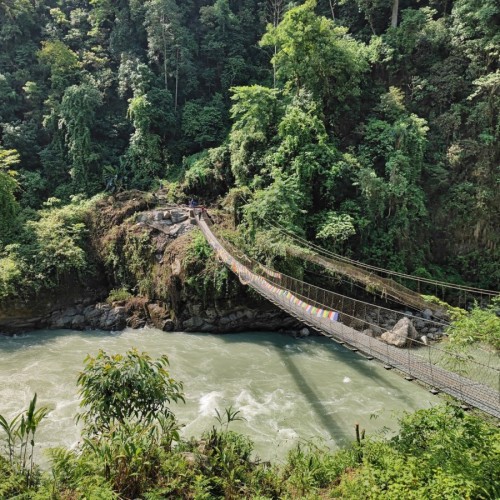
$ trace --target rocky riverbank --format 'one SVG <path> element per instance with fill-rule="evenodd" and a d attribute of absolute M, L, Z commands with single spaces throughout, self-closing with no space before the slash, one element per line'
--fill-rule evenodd
<path fill-rule="evenodd" d="M 188 259 L 195 226 L 190 222 L 188 208 L 167 203 L 159 193 L 152 204 L 142 193 L 133 192 L 100 202 L 89 221 L 90 241 L 97 267 L 93 277 L 83 285 L 70 277 L 56 290 L 27 300 L 15 300 L 0 304 L 0 332 L 10 334 L 39 329 L 87 329 L 120 330 L 126 327 L 141 328 L 147 325 L 167 331 L 177 331 L 218 333 L 259 330 L 300 332 L 302 325 L 259 297 L 248 295 L 246 288 L 228 271 L 224 292 L 215 293 L 209 289 L 206 294 L 193 291 L 192 278 L 204 273 L 205 259 Z M 118 288 L 128 289 L 132 292 L 129 299 L 120 301 L 106 300 L 111 290 Z M 217 263 L 217 271 L 222 272 L 223 266 Z"/>
<path fill-rule="evenodd" d="M 252 292 L 221 264 L 212 259 L 207 259 L 209 248 L 192 223 L 188 208 L 168 203 L 160 191 L 154 197 L 138 192 L 131 192 L 100 201 L 89 218 L 89 242 L 96 267 L 93 274 L 83 283 L 69 276 L 56 291 L 24 301 L 19 300 L 0 305 L 0 331 L 9 334 L 38 329 L 78 329 L 121 330 L 126 327 L 141 328 L 147 325 L 166 331 L 177 331 L 218 333 L 259 330 L 274 331 L 289 331 L 297 335 L 307 335 L 311 332 L 300 323 Z M 415 313 L 404 311 L 408 318 L 403 318 L 403 312 L 365 308 L 365 314 L 347 320 L 347 324 L 371 336 L 400 347 L 406 347 L 416 340 L 425 343 L 440 339 L 444 333 L 443 325 L 432 310 Z M 111 290 L 122 290 L 128 298 L 114 302 Z"/>
<path fill-rule="evenodd" d="M 180 318 L 172 319 L 168 307 L 163 303 L 151 302 L 144 298 L 134 298 L 126 301 L 117 301 L 110 304 L 103 302 L 87 305 L 84 301 L 69 308 L 53 311 L 47 316 L 41 319 L 38 324 L 45 328 L 82 330 L 95 329 L 115 331 L 128 327 L 139 328 L 150 326 L 166 331 L 174 331 L 219 333 L 260 330 L 267 331 L 283 330 L 300 335 L 301 326 L 298 322 L 275 309 L 250 308 L 242 306 L 237 306 L 226 309 L 210 308 L 202 311 L 199 304 L 191 304 Z"/>

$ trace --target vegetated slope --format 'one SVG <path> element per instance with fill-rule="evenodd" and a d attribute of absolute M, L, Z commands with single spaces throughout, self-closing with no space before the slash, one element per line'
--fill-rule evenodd
<path fill-rule="evenodd" d="M 14 0 L 0 4 L 0 200 L 0 247 L 20 241 L 19 226 L 50 196 L 67 201 L 72 194 L 91 195 L 103 189 L 148 188 L 164 179 L 177 183 L 172 188 L 210 201 L 235 189 L 246 192 L 246 207 L 237 206 L 237 216 L 246 226 L 260 231 L 259 218 L 271 215 L 294 231 L 325 246 L 395 270 L 466 281 L 488 288 L 499 288 L 499 136 L 498 2 L 482 0 L 425 3 L 409 0 L 394 2 L 367 3 L 360 0 L 347 0 L 339 5 L 323 0 L 303 2 L 245 0 L 114 2 L 45 1 L 34 3 Z"/>

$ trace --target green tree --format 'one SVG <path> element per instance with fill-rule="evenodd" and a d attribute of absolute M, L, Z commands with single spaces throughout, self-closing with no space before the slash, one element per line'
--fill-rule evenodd
<path fill-rule="evenodd" d="M 215 94 L 211 100 L 206 104 L 201 101 L 189 101 L 185 104 L 182 117 L 182 129 L 185 135 L 193 140 L 200 148 L 214 146 L 222 141 L 224 136 L 226 119 L 226 111 L 221 94 Z"/>
<path fill-rule="evenodd" d="M 277 27 L 269 26 L 261 42 L 262 46 L 277 46 L 278 50 L 273 59 L 278 80 L 284 84 L 287 91 L 297 91 L 304 88 L 312 93 L 314 97 L 321 100 L 332 112 L 350 98 L 359 96 L 361 76 L 368 68 L 365 50 L 363 46 L 347 35 L 347 28 L 339 27 L 331 20 L 315 14 L 316 0 L 307 0 L 303 5 L 289 10 Z"/>
<path fill-rule="evenodd" d="M 6 150 L 0 147 L 0 247 L 5 242 L 12 230 L 15 217 L 18 212 L 19 208 L 15 195 L 15 193 L 18 188 L 18 182 L 16 178 L 17 173 L 11 168 L 20 162 L 18 151 L 13 150 Z"/>
<path fill-rule="evenodd" d="M 116 425 L 132 422 L 146 425 L 162 417 L 173 416 L 168 405 L 173 402 L 184 401 L 182 384 L 172 379 L 168 371 L 168 358 L 164 355 L 155 361 L 146 354 L 133 349 L 124 354 L 109 355 L 100 350 L 96 357 L 87 356 L 84 369 L 77 378 L 80 389 L 82 411 L 79 415 L 90 435 L 102 433 Z"/>
<path fill-rule="evenodd" d="M 179 85 L 181 68 L 188 52 L 189 37 L 181 23 L 181 11 L 174 0 L 149 0 L 145 5 L 145 25 L 148 36 L 148 54 L 151 60 L 155 61 L 162 69 L 165 90 L 169 90 L 169 79 L 172 75 L 174 82 L 170 86 L 174 99 L 174 110 L 177 111 L 179 100 Z"/>
<path fill-rule="evenodd" d="M 92 85 L 84 83 L 66 88 L 60 107 L 60 116 L 59 127 L 65 129 L 65 140 L 71 162 L 71 175 L 74 181 L 76 191 L 91 193 L 96 188 L 91 184 L 96 182 L 97 166 L 100 156 L 98 152 L 96 143 L 92 141 L 92 132 L 96 118 L 96 114 L 103 103 L 101 93 Z"/>
<path fill-rule="evenodd" d="M 130 177 L 131 185 L 141 188 L 148 188 L 155 178 L 162 177 L 167 168 L 165 151 L 162 144 L 162 139 L 157 127 L 163 122 L 168 124 L 169 120 L 166 116 L 169 110 L 156 108 L 152 103 L 152 97 L 160 98 L 163 102 L 171 103 L 170 95 L 167 90 L 161 93 L 155 92 L 138 95 L 129 100 L 128 115 L 133 124 L 135 130 L 130 139 L 129 149 L 123 159 Z"/>
<path fill-rule="evenodd" d="M 45 64 L 50 68 L 52 88 L 55 92 L 62 93 L 67 85 L 74 80 L 75 74 L 77 74 L 80 66 L 79 60 L 77 54 L 73 51 L 63 42 L 59 40 L 44 41 L 41 49 L 38 54 L 40 61 Z"/>
<path fill-rule="evenodd" d="M 424 166 L 424 155 L 427 145 L 427 121 L 407 111 L 404 105 L 402 92 L 396 88 L 391 88 L 389 92 L 381 97 L 381 101 L 377 109 L 379 116 L 368 121 L 364 131 L 364 142 L 360 147 L 360 159 L 363 165 L 356 174 L 356 181 L 360 188 L 366 215 L 371 223 L 367 237 L 372 255 L 397 258 L 393 265 L 407 265 L 413 260 L 412 265 L 416 265 L 422 256 L 417 255 L 410 242 L 418 241 L 423 227 L 424 218 L 427 213 L 425 196 L 421 178 Z"/>
<path fill-rule="evenodd" d="M 237 184 L 242 185 L 249 184 L 255 175 L 260 175 L 264 165 L 264 157 L 268 147 L 277 132 L 277 122 L 280 110 L 279 94 L 276 90 L 257 85 L 247 87 L 237 87 L 233 88 L 231 115 L 233 122 L 230 134 L 231 166 Z"/>

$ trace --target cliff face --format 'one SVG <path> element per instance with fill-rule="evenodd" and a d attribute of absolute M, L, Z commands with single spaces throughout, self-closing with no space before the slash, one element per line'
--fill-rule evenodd
<path fill-rule="evenodd" d="M 45 328 L 57 328 L 118 330 L 127 326 L 137 328 L 148 324 L 167 331 L 211 332 L 216 333 L 255 330 L 296 330 L 300 328 L 296 321 L 287 316 L 240 284 L 236 277 L 212 257 L 208 246 L 196 227 L 192 224 L 185 208 L 166 203 L 161 192 L 153 197 L 141 192 L 129 192 L 99 201 L 87 220 L 92 258 L 95 263 L 94 277 L 82 283 L 70 276 L 59 289 L 27 301 L 12 301 L 0 305 L 0 331 L 10 333 Z M 112 290 L 121 290 L 121 300 L 103 302 Z"/>

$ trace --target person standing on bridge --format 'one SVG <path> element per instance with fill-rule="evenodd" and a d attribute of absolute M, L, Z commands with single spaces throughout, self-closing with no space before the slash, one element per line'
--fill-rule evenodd
<path fill-rule="evenodd" d="M 207 213 L 206 210 L 205 206 L 203 204 L 200 208 L 199 215 L 199 220 L 201 220 L 203 215 L 204 216 Z"/>

